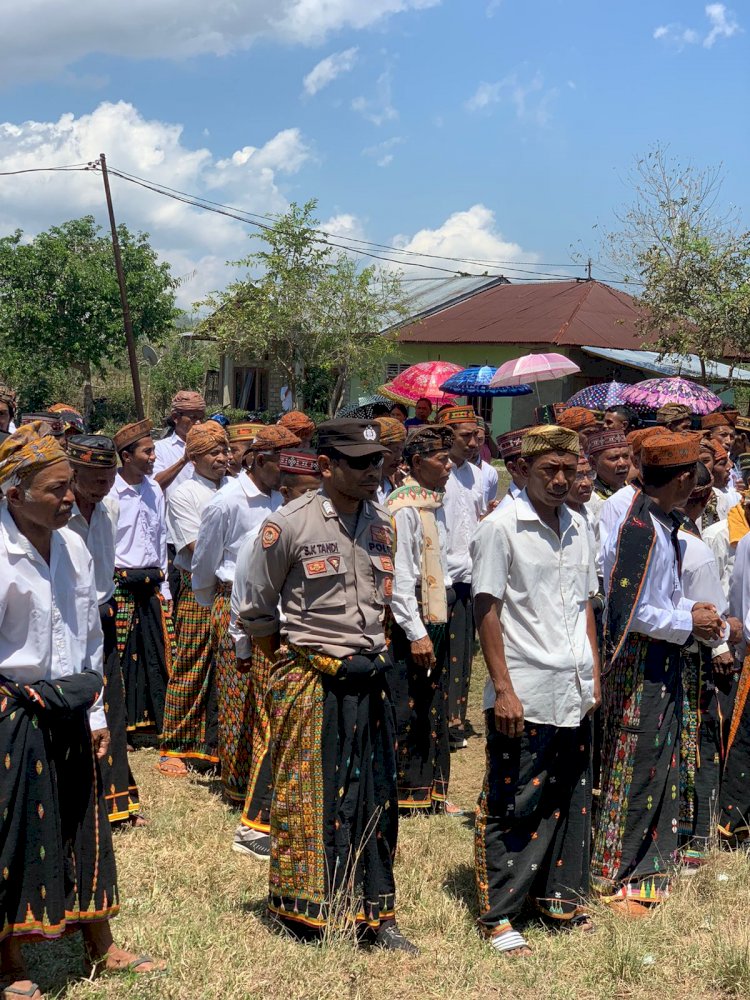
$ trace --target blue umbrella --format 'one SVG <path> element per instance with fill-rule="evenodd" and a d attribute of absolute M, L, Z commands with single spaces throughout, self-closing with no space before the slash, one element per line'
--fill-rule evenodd
<path fill-rule="evenodd" d="M 490 382 L 497 370 L 494 366 L 471 366 L 452 376 L 440 386 L 441 390 L 463 396 L 488 396 L 492 397 L 513 396 L 531 394 L 533 390 L 529 385 L 505 386 L 491 387 Z"/>

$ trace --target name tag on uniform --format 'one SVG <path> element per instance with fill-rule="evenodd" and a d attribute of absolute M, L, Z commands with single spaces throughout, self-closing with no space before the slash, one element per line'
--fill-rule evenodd
<path fill-rule="evenodd" d="M 303 569 L 306 579 L 312 579 L 323 577 L 339 575 L 345 571 L 345 567 L 343 559 L 338 555 L 333 555 L 326 558 L 319 558 L 303 560 Z"/>

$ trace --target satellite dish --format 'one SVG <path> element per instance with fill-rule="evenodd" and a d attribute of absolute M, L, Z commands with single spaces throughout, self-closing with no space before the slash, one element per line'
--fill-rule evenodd
<path fill-rule="evenodd" d="M 159 360 L 158 356 L 152 347 L 146 344 L 141 347 L 144 359 L 152 366 L 156 365 Z"/>

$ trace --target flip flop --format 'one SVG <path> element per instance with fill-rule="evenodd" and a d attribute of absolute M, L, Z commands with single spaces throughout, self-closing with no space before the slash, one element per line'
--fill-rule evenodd
<path fill-rule="evenodd" d="M 36 983 L 30 981 L 30 987 L 26 989 L 22 989 L 14 984 L 12 983 L 8 985 L 0 987 L 0 988 L 5 995 L 12 995 L 22 997 L 33 997 L 37 991 L 42 996 L 40 988 Z"/>
<path fill-rule="evenodd" d="M 504 954 L 517 951 L 522 952 L 524 948 L 529 953 L 532 951 L 528 942 L 518 931 L 511 929 L 500 934 L 492 936 L 489 940 L 490 945 L 494 950 Z M 515 957 L 527 957 L 524 953 Z"/>

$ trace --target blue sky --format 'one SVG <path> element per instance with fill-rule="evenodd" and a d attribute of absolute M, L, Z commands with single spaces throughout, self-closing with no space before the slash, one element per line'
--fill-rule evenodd
<path fill-rule="evenodd" d="M 627 176 L 635 157 L 657 142 L 699 167 L 724 163 L 723 205 L 735 204 L 750 227 L 747 184 L 750 137 L 745 109 L 750 91 L 749 19 L 741 6 L 685 0 L 617 3 L 562 0 L 181 0 L 133 0 L 116 8 L 96 0 L 26 0 L 0 10 L 2 117 L 0 128 L 0 171 L 89 160 L 103 149 L 111 165 L 174 187 L 261 213 L 282 211 L 289 201 L 317 197 L 321 221 L 338 233 L 427 252 L 544 265 L 570 263 L 572 247 L 597 254 L 601 230 L 613 226 L 613 211 L 630 199 Z M 154 244 L 185 280 L 180 297 L 185 305 L 228 280 L 224 263 L 247 249 L 246 227 L 114 181 L 113 187 L 119 219 L 151 233 Z M 0 232 L 19 227 L 30 233 L 87 211 L 102 216 L 100 180 L 91 174 L 0 177 Z M 509 264 L 495 269 L 521 274 Z"/>

